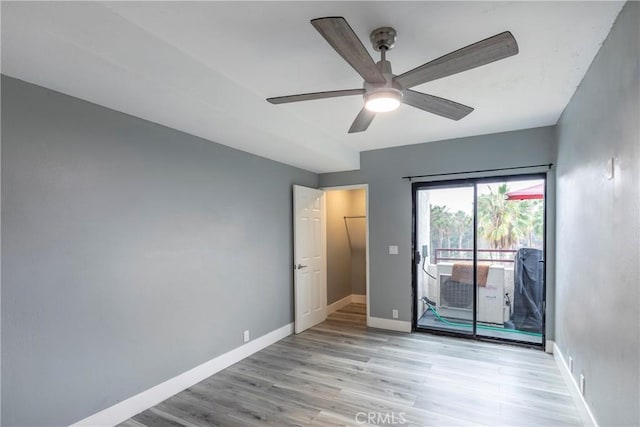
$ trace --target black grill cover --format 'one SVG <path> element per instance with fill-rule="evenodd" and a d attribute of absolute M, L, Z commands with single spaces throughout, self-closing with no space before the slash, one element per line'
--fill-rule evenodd
<path fill-rule="evenodd" d="M 515 329 L 530 332 L 542 333 L 543 305 L 543 272 L 542 251 L 538 249 L 526 248 L 522 248 L 517 251 L 515 259 L 514 278 L 514 292 L 513 301 L 514 307 L 512 319 Z"/>

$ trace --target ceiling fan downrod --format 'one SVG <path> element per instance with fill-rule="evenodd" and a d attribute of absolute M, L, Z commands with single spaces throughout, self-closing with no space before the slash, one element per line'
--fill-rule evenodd
<path fill-rule="evenodd" d="M 370 40 L 374 49 L 375 50 L 380 52 L 380 61 L 376 64 L 378 68 L 385 77 L 387 84 L 381 86 L 392 86 L 390 81 L 394 76 L 391 71 L 391 64 L 386 59 L 386 52 L 394 47 L 397 36 L 397 33 L 395 29 L 391 27 L 381 27 L 374 30 L 370 34 Z"/>
<path fill-rule="evenodd" d="M 374 112 L 382 112 L 391 111 L 399 106 L 403 96 L 402 87 L 393 81 L 395 76 L 392 72 L 391 63 L 386 60 L 386 52 L 394 47 L 397 35 L 397 32 L 392 27 L 383 27 L 375 29 L 371 32 L 370 37 L 374 50 L 379 51 L 381 56 L 381 60 L 375 64 L 385 78 L 386 82 L 384 84 L 363 82 L 363 87 L 365 90 L 363 96 L 365 103 L 365 108 Z"/>

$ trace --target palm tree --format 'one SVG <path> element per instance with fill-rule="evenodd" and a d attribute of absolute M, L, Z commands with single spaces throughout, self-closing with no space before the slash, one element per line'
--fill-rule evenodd
<path fill-rule="evenodd" d="M 470 229 L 472 222 L 472 217 L 463 211 L 459 210 L 453 215 L 453 226 L 457 234 L 458 240 L 457 248 L 463 248 L 463 240 L 466 234 Z M 459 256 L 462 254 L 458 254 Z"/>
<path fill-rule="evenodd" d="M 528 247 L 532 247 L 534 228 L 533 204 L 528 200 L 523 200 L 510 202 L 515 204 L 517 208 L 516 219 L 516 224 L 521 236 L 525 240 L 524 244 Z"/>
<path fill-rule="evenodd" d="M 452 221 L 452 217 L 446 206 L 432 205 L 430 207 L 430 218 L 431 236 L 438 236 L 439 240 L 439 246 L 434 239 L 432 242 L 432 248 L 436 249 L 439 248 L 444 248 L 445 240 L 448 240 L 449 231 Z M 435 250 L 431 252 L 435 255 Z"/>
<path fill-rule="evenodd" d="M 514 203 L 517 207 L 517 227 L 522 241 L 522 245 L 529 247 L 535 247 L 541 243 L 543 239 L 542 239 L 544 224 L 544 203 L 540 200 L 524 200 L 520 201 L 509 202 Z"/>
<path fill-rule="evenodd" d="M 544 228 L 544 201 L 540 200 L 535 200 L 532 204 L 531 212 L 532 234 L 532 242 L 531 247 L 542 244 L 543 240 Z"/>
<path fill-rule="evenodd" d="M 544 219 L 545 215 L 544 208 L 544 201 L 539 200 L 535 202 L 534 221 L 534 232 L 540 241 L 543 239 L 544 227 Z"/>
<path fill-rule="evenodd" d="M 490 194 L 484 194 L 478 197 L 478 220 L 479 224 L 478 231 L 481 236 L 487 241 L 492 249 L 510 249 L 517 245 L 519 238 L 522 234 L 522 230 L 518 226 L 518 210 L 516 204 L 508 202 L 506 196 L 509 190 L 506 184 L 501 184 L 495 192 L 491 186 L 489 186 Z"/>

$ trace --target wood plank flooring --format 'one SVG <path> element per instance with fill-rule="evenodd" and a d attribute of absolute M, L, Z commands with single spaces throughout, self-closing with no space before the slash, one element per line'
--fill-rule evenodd
<path fill-rule="evenodd" d="M 270 426 L 349 426 L 372 425 L 440 426 L 494 425 L 517 426 L 582 426 L 578 412 L 552 356 L 539 351 L 428 335 L 395 333 L 366 328 L 364 304 L 352 304 L 328 317 L 327 321 L 301 334 L 288 337 L 190 388 L 122 423 L 121 427 Z"/>

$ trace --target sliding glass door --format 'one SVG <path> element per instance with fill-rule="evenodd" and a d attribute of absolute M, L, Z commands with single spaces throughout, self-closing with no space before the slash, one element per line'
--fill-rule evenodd
<path fill-rule="evenodd" d="M 415 190 L 416 225 L 414 237 L 416 244 L 416 263 L 414 275 L 416 284 L 416 327 L 467 335 L 474 335 L 474 319 L 475 305 L 473 281 L 473 259 L 475 246 L 474 237 L 474 199 L 475 188 L 473 184 L 459 183 L 421 187 Z"/>
<path fill-rule="evenodd" d="M 414 327 L 419 330 L 541 345 L 544 338 L 544 310 L 545 180 L 543 176 L 507 177 L 433 183 L 417 183 L 413 185 L 414 229 Z"/>
<path fill-rule="evenodd" d="M 538 344 L 542 344 L 544 321 L 544 283 L 545 179 L 501 178 L 476 182 L 477 198 L 477 297 L 478 304 L 477 329 L 478 336 Z"/>

